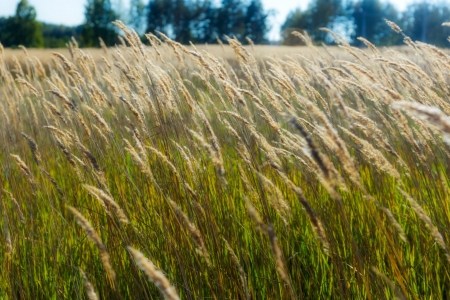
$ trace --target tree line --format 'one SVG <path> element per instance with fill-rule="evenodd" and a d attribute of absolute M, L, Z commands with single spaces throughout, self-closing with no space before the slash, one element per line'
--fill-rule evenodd
<path fill-rule="evenodd" d="M 142 35 L 146 32 L 161 31 L 180 43 L 187 44 L 191 42 L 199 44 L 216 43 L 226 35 L 235 37 L 245 43 L 249 37 L 256 44 L 269 44 L 267 35 L 271 27 L 269 20 L 273 12 L 266 10 L 260 0 L 146 0 L 131 0 L 129 12 L 116 12 L 111 0 L 87 0 L 85 6 L 85 20 L 83 24 L 73 27 L 41 23 L 36 20 L 36 10 L 25 0 L 20 0 L 14 15 L 7 18 L 0 18 L 0 42 L 7 47 L 15 47 L 22 45 L 29 47 L 46 47 L 50 48 L 63 47 L 73 35 L 83 47 L 99 47 L 99 36 L 108 45 L 116 45 L 118 32 L 111 22 L 117 19 L 127 19 L 126 23 Z M 408 36 L 414 40 L 431 43 L 443 47 L 450 45 L 446 38 L 450 35 L 450 29 L 440 25 L 449 20 L 450 10 L 445 3 L 430 3 L 425 0 L 415 3 L 402 12 L 397 11 L 391 3 L 380 0 L 312 0 L 305 10 L 295 9 L 287 17 L 281 28 L 281 38 L 280 43 L 288 45 L 300 44 L 301 40 L 291 35 L 291 31 L 306 31 L 316 43 L 333 43 L 331 36 L 319 28 L 326 27 L 338 32 L 355 45 L 359 45 L 358 37 L 363 37 L 378 45 L 397 45 L 402 43 L 402 36 L 394 32 L 383 22 L 386 18 L 398 24 Z"/>
<path fill-rule="evenodd" d="M 290 33 L 294 30 L 306 30 L 316 42 L 326 42 L 331 37 L 318 28 L 325 27 L 344 34 L 354 45 L 361 45 L 357 37 L 363 37 L 375 44 L 381 46 L 401 45 L 403 41 L 403 36 L 391 30 L 385 23 L 386 19 L 398 24 L 405 34 L 415 41 L 420 41 L 447 48 L 450 44 L 447 39 L 450 34 L 450 29 L 441 25 L 450 20 L 450 9 L 448 2 L 434 3 L 425 0 L 412 4 L 404 12 L 399 12 L 391 3 L 378 0 L 361 0 L 344 2 L 343 0 L 313 0 L 305 11 L 298 9 L 291 12 L 282 26 L 282 36 L 284 43 L 289 44 L 299 43 L 298 39 L 292 37 Z"/>

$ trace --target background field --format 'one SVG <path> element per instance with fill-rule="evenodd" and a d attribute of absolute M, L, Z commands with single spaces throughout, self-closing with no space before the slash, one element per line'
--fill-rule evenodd
<path fill-rule="evenodd" d="M 307 47 L 245 47 L 231 38 L 225 46 L 185 47 L 167 38 L 160 46 L 155 37 L 150 37 L 156 47 L 143 47 L 131 31 L 124 32 L 128 44 L 106 49 L 79 49 L 71 43 L 70 51 L 2 50 L 0 57 L 0 166 L 2 242 L 0 246 L 2 269 L 0 276 L 0 299 L 178 299 L 380 299 L 396 297 L 402 299 L 446 299 L 450 290 L 449 211 L 449 153 L 447 136 L 450 132 L 448 91 L 450 57 L 436 47 L 407 40 L 408 47 L 378 49 L 369 43 L 363 51 L 341 41 L 341 47 L 314 47 L 306 36 Z"/>

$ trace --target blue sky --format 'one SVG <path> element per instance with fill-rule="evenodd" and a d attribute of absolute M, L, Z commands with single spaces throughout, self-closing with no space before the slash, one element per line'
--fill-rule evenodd
<path fill-rule="evenodd" d="M 87 0 L 29 0 L 29 3 L 35 7 L 37 11 L 38 19 L 45 22 L 58 24 L 73 25 L 77 25 L 82 23 L 84 19 L 84 6 Z M 273 26 L 269 36 L 270 39 L 278 39 L 280 26 L 284 21 L 289 11 L 299 7 L 303 9 L 307 7 L 309 0 L 262 0 L 266 9 L 272 9 L 276 11 L 276 15 L 271 20 Z M 18 0 L 0 0 L 0 16 L 8 16 L 14 14 Z M 416 2 L 413 0 L 390 0 L 399 10 L 403 10 L 410 4 Z M 120 11 L 126 11 L 130 0 L 112 0 L 116 6 L 121 7 Z M 148 2 L 145 0 L 144 3 Z"/>

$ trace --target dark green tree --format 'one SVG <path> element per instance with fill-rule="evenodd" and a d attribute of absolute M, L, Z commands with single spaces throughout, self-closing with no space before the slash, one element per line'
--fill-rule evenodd
<path fill-rule="evenodd" d="M 71 37 L 75 37 L 78 41 L 84 26 L 81 25 L 73 27 L 61 25 L 56 25 L 52 24 L 42 23 L 42 32 L 44 40 L 44 48 L 65 48 L 67 43 L 71 40 Z"/>
<path fill-rule="evenodd" d="M 26 47 L 43 47 L 43 40 L 41 28 L 41 24 L 36 19 L 36 11 L 34 7 L 30 5 L 27 0 L 20 0 L 16 8 L 16 12 L 14 16 L 8 18 L 5 23 L 4 27 L 1 31 L 1 41 L 5 47 L 15 47 L 19 45 L 22 45 Z"/>
<path fill-rule="evenodd" d="M 295 45 L 296 44 L 302 44 L 302 41 L 296 37 L 291 36 L 291 31 L 307 31 L 313 40 L 318 43 L 327 41 L 328 34 L 320 29 L 324 27 L 333 30 L 339 29 L 348 32 L 345 28 L 349 23 L 349 15 L 348 10 L 343 3 L 343 0 L 313 0 L 305 11 L 298 9 L 290 13 L 287 18 L 281 29 L 282 41 L 285 44 Z"/>
<path fill-rule="evenodd" d="M 227 35 L 231 37 L 234 35 L 240 40 L 244 40 L 246 35 L 245 12 L 245 7 L 241 0 L 221 0 L 221 6 L 218 12 L 218 16 L 216 24 L 219 37 L 223 38 L 222 37 L 223 35 Z"/>
<path fill-rule="evenodd" d="M 268 18 L 270 13 L 266 12 L 260 0 L 252 0 L 246 10 L 244 21 L 246 25 L 246 35 L 253 40 L 254 43 L 259 44 L 267 43 L 266 35 L 269 29 Z"/>
<path fill-rule="evenodd" d="M 191 27 L 194 20 L 195 9 L 194 4 L 192 0 L 172 0 L 172 4 L 170 18 L 171 23 L 172 27 L 172 33 L 175 40 L 183 44 L 188 44 L 193 38 Z"/>
<path fill-rule="evenodd" d="M 281 27 L 281 43 L 285 45 L 298 45 L 303 44 L 299 38 L 292 35 L 293 31 L 303 32 L 308 24 L 308 13 L 303 11 L 299 7 L 289 13 L 285 21 Z"/>
<path fill-rule="evenodd" d="M 198 43 L 216 43 L 216 37 L 218 34 L 217 30 L 218 10 L 214 5 L 212 0 L 198 0 L 191 6 L 193 11 L 191 27 L 193 38 L 193 42 Z"/>
<path fill-rule="evenodd" d="M 222 0 L 221 6 L 217 7 L 214 4 L 214 0 L 150 0 L 147 9 L 147 31 L 152 32 L 158 30 L 163 32 L 180 43 L 187 44 L 191 41 L 197 43 L 216 43 L 216 35 L 223 39 L 224 35 L 235 36 L 243 42 L 248 35 L 255 43 L 262 43 L 266 42 L 266 34 L 268 30 L 268 13 L 264 11 L 263 7 L 260 0 L 243 1 L 241 0 Z"/>
<path fill-rule="evenodd" d="M 327 33 L 318 29 L 324 27 L 332 29 L 333 28 L 338 17 L 344 16 L 344 11 L 342 3 L 342 0 L 314 0 L 310 5 L 306 13 L 308 18 L 307 19 L 307 25 L 306 29 L 313 39 L 317 42 L 321 41 L 325 41 Z"/>
<path fill-rule="evenodd" d="M 363 0 L 357 2 L 354 4 L 352 16 L 354 21 L 354 32 L 353 36 L 355 44 L 361 44 L 355 39 L 358 37 L 363 37 L 377 45 L 391 45 L 401 43 L 401 36 L 390 29 L 386 24 L 384 20 L 387 19 L 396 23 L 399 23 L 399 13 L 392 4 L 378 0 Z"/>
<path fill-rule="evenodd" d="M 113 45 L 117 39 L 117 32 L 115 27 L 110 23 L 117 19 L 117 16 L 112 7 L 110 0 L 88 0 L 88 1 L 85 7 L 85 22 L 83 26 L 82 39 L 83 45 L 89 47 L 93 46 L 98 47 L 99 45 L 99 37 L 101 37 L 107 45 Z"/>
<path fill-rule="evenodd" d="M 181 43 L 186 44 L 194 38 L 192 31 L 194 21 L 196 6 L 193 1 L 187 0 L 151 0 L 148 6 L 147 25 L 147 31 L 152 32 L 156 30 L 162 31 L 171 38 Z"/>
<path fill-rule="evenodd" d="M 171 1 L 163 0 L 150 0 L 147 6 L 147 26 L 146 32 L 154 33 L 156 29 L 157 30 L 167 33 L 170 29 L 169 26 L 171 22 L 171 9 L 172 5 Z"/>
<path fill-rule="evenodd" d="M 450 27 L 443 27 L 441 24 L 449 21 L 450 9 L 447 5 L 437 3 L 433 4 L 424 1 L 424 2 L 414 4 L 406 10 L 403 16 L 403 25 L 405 33 L 415 41 L 421 41 L 441 47 L 450 46 L 447 38 L 450 34 Z"/>

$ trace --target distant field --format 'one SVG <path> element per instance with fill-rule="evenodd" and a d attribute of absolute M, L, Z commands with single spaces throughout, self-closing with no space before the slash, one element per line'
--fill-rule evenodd
<path fill-rule="evenodd" d="M 142 46 L 132 33 L 126 32 L 129 45 L 105 49 L 5 50 L 0 55 L 0 225 L 2 229 L 0 285 L 0 299 L 211 299 L 449 299 L 450 283 L 450 163 L 449 139 L 450 131 L 450 57 L 444 51 L 419 42 L 406 47 L 377 49 L 373 44 L 361 50 L 344 44 L 339 47 L 307 47 L 243 46 L 233 38 L 228 45 L 186 47 L 169 40 L 154 48 Z"/>
<path fill-rule="evenodd" d="M 248 45 L 244 47 L 257 59 L 260 59 L 272 57 L 282 58 L 284 56 L 294 56 L 300 54 L 309 57 L 313 54 L 309 48 L 305 46 L 266 46 L 256 45 L 252 47 Z M 233 61 L 237 59 L 231 47 L 227 45 L 222 46 L 218 45 L 196 45 L 195 47 L 200 51 L 206 51 L 214 56 Z M 68 48 L 63 49 L 28 49 L 29 56 L 38 58 L 42 63 L 47 64 L 51 62 L 53 52 L 57 52 L 67 57 L 71 57 Z M 25 53 L 20 49 L 8 49 L 10 48 L 4 50 L 3 59 L 10 62 L 14 55 L 22 62 L 25 58 Z M 92 55 L 96 61 L 101 61 L 101 57 L 105 55 L 104 50 L 97 48 L 83 48 L 81 50 Z M 176 59 L 174 52 L 170 51 L 168 46 L 164 45 L 162 48 L 161 55 L 169 60 Z M 335 46 L 328 47 L 334 55 L 345 57 L 349 57 L 349 53 Z M 414 59 L 413 52 L 410 48 L 404 47 L 395 47 L 394 49 Z M 147 46 L 146 48 L 150 54 L 154 54 L 152 48 Z M 186 46 L 186 49 L 193 50 L 192 46 Z M 112 49 L 108 52 L 112 55 L 115 51 Z M 389 49 L 379 49 L 383 52 Z"/>

